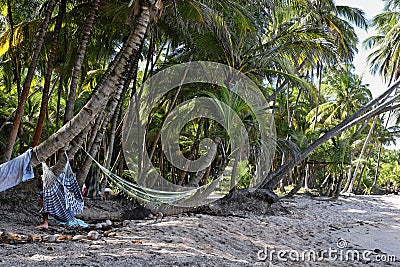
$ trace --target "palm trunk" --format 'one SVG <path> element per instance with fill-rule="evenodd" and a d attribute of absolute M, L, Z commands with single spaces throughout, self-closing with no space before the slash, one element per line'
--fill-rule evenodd
<path fill-rule="evenodd" d="M 361 160 L 364 155 L 367 145 L 371 137 L 377 121 L 378 117 L 375 117 L 375 118 L 364 143 L 355 169 L 354 172 L 353 176 L 347 189 L 346 187 L 345 190 L 347 193 L 351 193 L 353 190 L 354 183 L 356 179 L 359 167 L 360 167 Z"/>
<path fill-rule="evenodd" d="M 380 143 L 379 152 L 378 151 L 377 167 L 376 165 L 374 180 L 371 188 L 374 189 L 376 188 L 376 186 L 379 175 L 380 164 L 381 158 L 382 147 L 382 143 Z"/>
<path fill-rule="evenodd" d="M 346 181 L 344 188 L 340 193 L 345 193 L 346 189 L 348 188 L 349 184 L 352 179 L 353 171 L 353 165 L 352 163 L 354 159 L 354 152 L 352 151 L 350 151 L 350 162 L 347 176 Z"/>
<path fill-rule="evenodd" d="M 203 117 L 201 117 L 198 123 L 198 127 L 194 141 L 192 146 L 190 152 L 189 156 L 187 157 L 188 161 L 186 163 L 185 169 L 187 169 L 189 164 L 189 161 L 192 161 L 195 157 L 197 154 L 199 148 L 200 136 L 202 131 L 203 123 L 205 118 Z M 186 177 L 187 171 L 183 170 L 182 169 L 178 183 L 179 185 L 183 185 L 184 183 L 184 178 Z M 191 180 L 196 177 L 194 175 Z"/>
<path fill-rule="evenodd" d="M 357 193 L 358 195 L 359 191 L 361 184 L 363 175 L 365 171 L 365 169 L 368 163 L 368 161 L 370 157 L 370 155 L 372 151 L 372 146 L 369 150 L 368 154 L 367 152 L 366 160 L 365 164 L 364 164 L 360 174 L 359 177 L 357 185 L 355 192 L 356 193 Z"/>
<path fill-rule="evenodd" d="M 383 145 L 381 142 L 380 145 L 378 155 L 377 164 L 375 172 L 374 180 L 372 185 L 371 188 L 373 191 L 376 187 L 376 185 L 379 175 L 380 165 L 382 149 L 383 149 Z M 389 122 L 392 114 L 392 112 L 389 112 L 387 120 L 385 124 L 385 128 L 387 128 Z"/>
<path fill-rule="evenodd" d="M 101 128 L 96 132 L 96 135 L 93 143 L 90 149 L 89 154 L 94 156 L 98 153 L 100 146 L 101 143 L 103 139 L 108 124 L 110 120 L 111 116 L 104 116 L 103 120 L 101 124 Z M 86 157 L 86 159 L 80 169 L 77 175 L 77 180 L 80 185 L 83 185 L 89 172 L 90 168 L 92 164 L 92 160 L 90 157 Z M 108 112 L 110 114 L 114 114 L 118 105 L 123 90 L 124 84 L 118 86 L 119 88 L 116 93 L 114 97 L 111 101 Z"/>
<path fill-rule="evenodd" d="M 37 39 L 35 44 L 35 48 L 33 52 L 32 58 L 25 80 L 21 94 L 19 100 L 18 105 L 13 124 L 13 127 L 10 133 L 9 139 L 4 156 L 4 160 L 7 161 L 11 158 L 12 153 L 18 132 L 20 126 L 24 108 L 29 92 L 33 78 L 37 63 L 40 52 L 43 44 L 46 31 L 53 11 L 57 0 L 49 0 L 44 19 L 41 25 Z"/>
<path fill-rule="evenodd" d="M 296 185 L 287 195 L 287 197 L 293 197 L 301 188 L 305 178 L 305 175 L 301 175 L 301 178 L 300 176 L 299 180 Z"/>
<path fill-rule="evenodd" d="M 322 63 L 318 63 L 317 66 L 319 80 L 318 81 L 318 97 L 316 107 L 315 115 L 314 120 L 313 131 L 315 131 L 316 125 L 318 121 L 319 109 L 319 107 L 321 99 L 321 95 L 322 77 L 322 72 L 323 70 Z"/>
<path fill-rule="evenodd" d="M 36 129 L 32 143 L 31 147 L 35 147 L 39 142 L 43 127 L 44 119 L 46 115 L 48 106 L 49 97 L 50 97 L 49 93 L 52 73 L 54 68 L 54 61 L 58 45 L 58 41 L 62 25 L 63 19 L 66 9 L 66 0 L 61 0 L 54 30 L 53 36 L 52 45 L 50 49 L 47 68 L 45 76 L 45 80 L 42 95 L 41 107 Z"/>
<path fill-rule="evenodd" d="M 18 95 L 20 95 L 21 91 L 21 79 L 20 70 L 21 72 L 19 54 L 16 49 L 14 49 L 12 45 L 14 40 L 14 22 L 13 18 L 12 5 L 10 0 L 7 0 L 7 16 L 9 25 L 10 37 L 9 41 L 10 45 L 10 50 L 14 75 L 14 81 L 15 79 Z"/>
<path fill-rule="evenodd" d="M 77 115 L 44 142 L 34 148 L 34 151 L 31 162 L 34 167 L 45 160 L 61 148 L 66 146 L 76 136 L 95 118 L 102 107 L 106 104 L 122 77 L 126 66 L 132 54 L 138 53 L 145 34 L 150 23 L 150 14 L 148 6 L 142 6 L 139 14 L 137 23 L 118 54 L 110 65 L 107 71 L 97 86 L 97 89 L 90 99 Z"/>
<path fill-rule="evenodd" d="M 128 75 L 127 81 L 124 86 L 123 92 L 117 107 L 116 112 L 113 117 L 113 119 L 110 132 L 110 140 L 109 142 L 107 156 L 105 166 L 108 170 L 111 165 L 112 157 L 114 149 L 114 145 L 116 136 L 116 132 L 118 124 L 118 118 L 121 117 L 121 110 L 123 102 L 125 95 L 129 88 L 131 81 L 133 81 L 133 86 L 131 96 L 135 91 L 136 93 L 136 85 L 138 65 L 139 64 L 140 56 L 141 55 L 137 54 L 131 66 L 130 71 Z M 143 44 L 142 42 L 142 46 L 143 48 Z"/>
<path fill-rule="evenodd" d="M 117 91 L 109 106 L 108 114 L 114 114 L 114 117 L 118 118 L 120 109 L 122 105 L 123 99 L 129 87 L 130 82 L 133 76 L 131 72 L 136 72 L 137 68 L 136 69 L 137 64 L 133 63 L 135 65 L 130 64 L 126 71 L 123 79 L 122 79 Z M 91 143 L 90 150 L 89 154 L 93 156 L 97 154 L 104 137 L 106 130 L 106 128 L 112 116 L 102 116 L 104 117 L 101 124 L 101 128 L 96 128 L 96 130 L 93 134 L 94 138 L 93 143 Z M 86 158 L 78 173 L 77 178 L 79 185 L 84 183 L 89 172 L 90 168 L 92 164 L 92 160 L 90 157 L 86 157 Z M 136 54 L 135 58 L 138 58 Z M 115 134 L 115 128 L 114 130 L 114 136 Z M 135 59 L 134 62 L 137 60 Z"/>
<path fill-rule="evenodd" d="M 171 102 L 170 106 L 167 112 L 165 117 L 166 119 L 168 117 L 175 105 L 177 99 L 179 95 L 183 85 L 184 80 L 185 80 L 189 69 L 187 67 L 184 71 L 183 78 L 182 76 L 181 82 L 174 97 Z M 157 134 L 154 141 L 149 154 L 149 159 L 151 160 L 153 156 L 159 140 L 161 136 L 161 130 L 163 129 L 165 122 L 165 118 L 160 128 L 160 129 Z M 189 60 L 189 62 L 191 61 L 192 57 L 192 55 Z"/>
<path fill-rule="evenodd" d="M 72 140 L 68 148 L 68 151 L 63 151 L 61 155 L 59 155 L 56 163 L 52 168 L 53 173 L 57 176 L 62 173 L 65 167 L 67 160 L 65 156 L 63 156 L 64 152 L 67 153 L 68 159 L 72 159 L 81 147 L 82 144 L 86 138 L 91 128 L 91 127 L 90 123 L 81 133 Z"/>
<path fill-rule="evenodd" d="M 57 97 L 56 116 L 56 121 L 55 119 L 56 128 L 60 127 L 59 126 L 60 116 L 61 103 L 61 99 L 63 90 L 63 76 L 61 75 L 59 83 L 59 86 L 57 96 Z"/>
<path fill-rule="evenodd" d="M 94 0 L 92 3 L 91 10 L 83 30 L 81 42 L 77 50 L 77 55 L 73 71 L 72 73 L 71 82 L 68 94 L 65 111 L 64 119 L 64 123 L 65 123 L 72 119 L 74 111 L 75 100 L 76 96 L 76 90 L 84 58 L 86 53 L 87 45 L 89 41 L 93 25 L 94 20 L 96 16 L 99 6 L 101 0 Z"/>
<path fill-rule="evenodd" d="M 400 95 L 396 95 L 389 100 L 385 102 L 390 96 L 400 85 L 400 81 L 398 81 L 388 88 L 383 94 L 369 102 L 369 103 L 349 117 L 327 132 L 308 147 L 297 155 L 296 159 L 292 159 L 269 174 L 267 176 L 260 185 L 259 188 L 264 188 L 271 189 L 276 187 L 282 177 L 288 173 L 295 165 L 304 160 L 307 156 L 324 143 L 333 137 L 354 126 L 357 124 L 370 118 L 398 107 L 396 106 L 389 106 L 396 100 L 400 99 Z M 379 105 L 373 109 L 372 109 L 377 104 Z"/>
<path fill-rule="evenodd" d="M 338 180 L 336 188 L 334 193 L 331 199 L 331 200 L 336 201 L 339 197 L 341 190 L 342 183 L 344 178 L 343 163 L 340 163 L 340 171 L 341 169 L 339 180 Z"/>

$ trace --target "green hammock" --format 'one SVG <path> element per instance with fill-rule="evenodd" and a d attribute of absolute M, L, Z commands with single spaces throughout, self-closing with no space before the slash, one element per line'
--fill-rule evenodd
<path fill-rule="evenodd" d="M 184 199 L 192 197 L 195 193 L 213 183 L 197 188 L 192 189 L 185 191 L 180 192 L 162 191 L 149 188 L 145 187 L 139 185 L 128 181 L 118 176 L 103 166 L 97 161 L 86 151 L 82 148 L 85 152 L 108 178 L 111 183 L 117 190 L 121 191 L 127 195 L 138 199 L 147 202 L 165 204 L 172 204 Z"/>

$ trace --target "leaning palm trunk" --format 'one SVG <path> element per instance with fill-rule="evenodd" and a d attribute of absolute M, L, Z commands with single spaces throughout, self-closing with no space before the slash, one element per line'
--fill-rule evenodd
<path fill-rule="evenodd" d="M 77 51 L 77 55 L 72 74 L 72 76 L 65 109 L 64 122 L 65 123 L 72 119 L 74 111 L 75 100 L 76 94 L 76 90 L 83 62 L 86 52 L 87 45 L 89 41 L 93 25 L 94 20 L 96 16 L 100 3 L 100 0 L 94 0 L 92 4 L 90 12 L 82 33 L 81 43 L 80 43 Z"/>
<path fill-rule="evenodd" d="M 139 57 L 138 55 L 133 55 L 134 60 L 130 60 L 131 64 L 126 67 L 126 72 L 120 84 L 116 93 L 109 106 L 108 114 L 114 114 L 114 116 L 104 116 L 107 114 L 102 111 L 101 116 L 97 117 L 96 123 L 98 123 L 92 132 L 91 140 L 89 144 L 90 150 L 90 155 L 94 155 L 98 153 L 100 146 L 100 144 L 103 139 L 106 132 L 106 128 L 111 118 L 114 119 L 112 127 L 113 129 L 114 137 L 115 139 L 115 133 L 117 122 L 125 95 L 129 87 L 131 81 L 133 77 L 135 77 L 137 69 Z M 79 185 L 84 183 L 89 172 L 90 168 L 92 164 L 92 158 L 87 156 L 84 161 L 77 176 L 78 181 Z M 109 149 L 113 149 L 113 144 L 111 144 Z"/>
<path fill-rule="evenodd" d="M 129 89 L 129 87 L 132 80 L 133 82 L 133 86 L 132 90 L 131 95 L 135 92 L 136 92 L 136 83 L 138 66 L 140 58 L 140 54 L 137 54 L 131 66 L 130 71 L 128 75 L 127 81 L 124 86 L 123 92 L 117 107 L 116 112 L 113 117 L 111 125 L 110 135 L 109 142 L 105 167 L 108 169 L 110 168 L 114 149 L 114 146 L 116 135 L 118 123 L 118 120 L 121 115 L 123 101 L 126 93 Z M 142 45 L 141 49 L 143 47 L 143 43 L 142 41 Z"/>
<path fill-rule="evenodd" d="M 91 155 L 96 155 L 98 152 L 105 133 L 110 120 L 112 116 L 102 116 L 103 118 L 101 123 L 101 127 L 96 129 L 91 135 L 95 136 L 94 141 L 91 146 L 89 153 Z M 115 114 L 118 106 L 121 100 L 121 96 L 123 97 L 124 93 L 126 92 L 125 85 L 128 81 L 121 80 L 121 84 L 118 87 L 117 91 L 114 96 L 109 105 L 108 114 Z M 89 172 L 90 168 L 92 164 L 92 160 L 90 157 L 86 157 L 86 158 L 78 173 L 77 178 L 79 185 L 83 185 Z M 97 119 L 100 120 L 100 118 Z"/>
<path fill-rule="evenodd" d="M 324 143 L 333 137 L 352 127 L 361 122 L 385 112 L 389 111 L 400 107 L 392 104 L 400 99 L 400 95 L 396 95 L 389 100 L 387 100 L 390 96 L 400 85 L 400 79 L 390 87 L 380 96 L 371 101 L 362 108 L 330 130 L 304 150 L 297 154 L 295 158 L 291 159 L 286 163 L 267 176 L 260 185 L 259 188 L 269 189 L 270 190 L 276 187 L 276 186 L 282 178 L 290 172 L 293 167 L 305 159 L 307 156 Z M 372 108 L 377 105 L 378 107 Z"/>
<path fill-rule="evenodd" d="M 92 128 L 90 124 L 83 130 L 83 131 L 70 142 L 68 149 L 69 150 L 64 152 L 67 154 L 68 158 L 73 158 L 78 151 L 81 147 L 82 144 L 86 138 L 91 128 Z M 53 173 L 57 176 L 59 176 L 63 171 L 67 162 L 67 158 L 64 156 L 60 156 L 58 160 L 57 158 L 57 163 L 51 168 Z M 61 152 L 63 151 L 58 151 Z"/>
<path fill-rule="evenodd" d="M 120 51 L 97 86 L 95 92 L 87 103 L 76 116 L 67 123 L 54 134 L 41 144 L 34 148 L 32 159 L 32 165 L 35 166 L 49 157 L 61 148 L 67 145 L 95 118 L 100 110 L 107 102 L 116 89 L 116 86 L 122 78 L 126 66 L 131 56 L 132 55 L 138 53 L 146 31 L 150 21 L 150 12 L 148 6 L 142 5 L 136 24 Z"/>
<path fill-rule="evenodd" d="M 16 111 L 12 129 L 10 134 L 9 139 L 4 156 L 4 160 L 8 161 L 11 157 L 13 149 L 20 126 L 25 104 L 27 99 L 35 71 L 40 52 L 43 45 L 44 41 L 45 34 L 49 24 L 50 19 L 56 3 L 56 0 L 49 0 L 44 19 L 41 25 L 37 39 L 35 44 L 35 48 L 33 52 L 32 59 L 24 82 L 22 91 L 19 99 L 18 106 Z"/>

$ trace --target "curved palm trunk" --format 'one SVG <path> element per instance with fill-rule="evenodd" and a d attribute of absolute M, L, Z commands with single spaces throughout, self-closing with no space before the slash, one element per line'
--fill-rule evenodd
<path fill-rule="evenodd" d="M 39 142 L 43 127 L 44 119 L 47 112 L 49 98 L 50 98 L 49 92 L 50 90 L 51 77 L 53 72 L 54 66 L 54 61 L 58 45 L 58 41 L 62 25 L 63 18 L 66 11 L 66 0 L 61 0 L 54 30 L 52 44 L 49 55 L 47 69 L 46 68 L 45 80 L 42 95 L 41 107 L 36 129 L 32 143 L 31 147 L 35 147 Z"/>
<path fill-rule="evenodd" d="M 33 149 L 33 154 L 31 162 L 34 167 L 41 162 L 45 160 L 61 148 L 67 145 L 95 118 L 100 110 L 107 102 L 116 88 L 124 73 L 125 68 L 132 54 L 138 53 L 148 26 L 150 23 L 150 11 L 148 6 L 143 5 L 138 16 L 138 19 L 133 30 L 132 31 L 118 54 L 110 65 L 107 71 L 97 86 L 95 92 L 87 103 L 76 116 L 67 123 L 54 134 L 45 141 Z"/>
<path fill-rule="evenodd" d="M 94 20 L 96 16 L 99 6 L 101 0 L 94 0 L 92 4 L 90 12 L 82 33 L 81 43 L 80 44 L 77 51 L 77 55 L 72 74 L 71 82 L 69 90 L 65 109 L 64 122 L 65 123 L 72 119 L 74 111 L 75 100 L 76 96 L 76 90 L 84 58 L 86 53 L 87 45 L 89 41 L 93 25 Z"/>
<path fill-rule="evenodd" d="M 12 153 L 20 125 L 23 113 L 23 109 L 25 105 L 29 92 L 33 78 L 37 63 L 38 59 L 44 40 L 45 34 L 49 24 L 50 19 L 56 3 L 56 0 L 49 0 L 44 19 L 41 25 L 37 39 L 35 44 L 35 48 L 33 52 L 32 59 L 24 82 L 22 91 L 19 99 L 18 106 L 15 116 L 12 129 L 10 134 L 9 139 L 4 156 L 4 160 L 7 161 L 11 158 Z"/>

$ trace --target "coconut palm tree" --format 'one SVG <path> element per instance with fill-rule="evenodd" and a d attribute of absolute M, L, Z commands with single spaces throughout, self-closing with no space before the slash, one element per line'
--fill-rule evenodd
<path fill-rule="evenodd" d="M 379 73 L 389 85 L 396 81 L 400 76 L 400 57 L 399 53 L 400 47 L 400 2 L 396 0 L 388 0 L 385 5 L 384 12 L 374 17 L 372 22 L 377 31 L 377 34 L 366 39 L 364 44 L 368 48 L 372 49 L 371 53 L 368 57 L 371 67 L 371 71 L 374 73 Z"/>
<path fill-rule="evenodd" d="M 56 0 L 49 0 L 44 17 L 44 19 L 41 24 L 38 37 L 37 37 L 31 60 L 25 80 L 23 85 L 21 94 L 19 98 L 18 106 L 16 111 L 12 130 L 11 131 L 9 139 L 4 156 L 4 160 L 6 161 L 10 159 L 20 126 L 21 120 L 23 113 L 23 109 L 27 98 L 29 94 L 30 89 L 40 52 L 43 45 L 46 32 L 48 26 L 55 6 L 56 4 Z"/>

